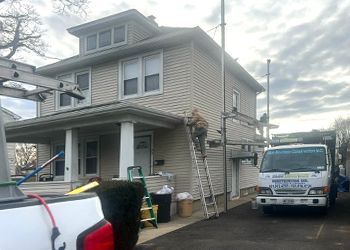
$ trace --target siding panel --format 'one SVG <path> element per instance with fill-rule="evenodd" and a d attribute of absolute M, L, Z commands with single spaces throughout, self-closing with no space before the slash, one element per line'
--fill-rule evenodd
<path fill-rule="evenodd" d="M 219 62 L 214 60 L 202 50 L 197 47 L 193 47 L 193 65 L 194 69 L 193 76 L 194 83 L 193 106 L 198 107 L 204 114 L 209 123 L 208 139 L 220 139 L 220 134 L 216 133 L 221 128 L 220 114 L 223 109 L 222 102 L 221 68 Z M 226 70 L 226 110 L 229 111 L 232 109 L 232 95 L 234 89 L 240 93 L 240 99 L 241 112 L 252 117 L 256 117 L 256 98 L 255 91 L 245 84 L 241 83 L 231 74 L 229 70 Z M 221 147 L 208 150 L 208 162 L 212 178 L 215 193 L 223 193 L 223 188 L 224 184 L 223 177 L 223 161 L 222 157 L 223 153 Z M 255 129 L 245 126 L 240 123 L 227 119 L 227 139 L 249 139 L 253 140 L 255 135 Z M 257 168 L 245 166 L 245 169 L 240 169 L 241 178 L 240 181 L 241 188 L 252 186 L 256 177 L 255 173 Z M 228 191 L 231 191 L 232 179 L 232 173 L 231 162 L 227 161 L 228 179 Z M 227 155 L 229 158 L 232 149 L 240 149 L 240 147 L 227 146 Z M 196 184 L 195 174 L 193 176 L 193 183 Z M 196 185 L 194 185 L 194 193 L 197 193 Z"/>

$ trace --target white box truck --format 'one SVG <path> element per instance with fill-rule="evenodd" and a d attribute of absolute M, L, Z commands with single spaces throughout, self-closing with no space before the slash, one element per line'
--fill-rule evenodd
<path fill-rule="evenodd" d="M 258 206 L 262 208 L 264 213 L 272 213 L 275 206 L 300 206 L 319 207 L 325 214 L 329 207 L 334 204 L 337 196 L 336 177 L 338 172 L 335 164 L 336 148 L 336 138 L 335 131 L 313 131 L 307 132 L 277 135 L 272 140 L 273 147 L 267 149 L 264 154 L 261 162 L 257 189 L 258 195 L 256 199 Z"/>

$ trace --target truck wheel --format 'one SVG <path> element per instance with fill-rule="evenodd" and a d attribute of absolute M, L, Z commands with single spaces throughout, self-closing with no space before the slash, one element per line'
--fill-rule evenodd
<path fill-rule="evenodd" d="M 272 214 L 273 212 L 273 206 L 263 206 L 262 210 L 263 208 L 263 213 L 266 214 Z"/>

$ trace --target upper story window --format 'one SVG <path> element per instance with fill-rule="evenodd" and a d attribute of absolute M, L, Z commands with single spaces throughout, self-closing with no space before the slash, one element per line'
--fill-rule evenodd
<path fill-rule="evenodd" d="M 86 41 L 86 52 L 88 53 L 93 52 L 104 49 L 125 44 L 126 44 L 126 31 L 127 33 L 126 25 L 121 25 L 123 26 L 115 26 L 105 30 L 88 35 L 85 39 Z"/>
<path fill-rule="evenodd" d="M 159 53 L 148 55 L 142 55 L 138 57 L 127 60 L 122 61 L 120 67 L 120 86 L 119 91 L 120 95 L 120 99 L 124 99 L 129 98 L 162 93 L 163 87 L 162 78 L 163 72 L 163 68 L 162 61 L 163 55 L 160 51 Z"/>
<path fill-rule="evenodd" d="M 233 110 L 240 112 L 240 93 L 234 90 L 233 93 Z"/>
<path fill-rule="evenodd" d="M 85 97 L 85 99 L 81 100 L 79 100 L 75 98 L 73 98 L 66 94 L 57 91 L 56 94 L 56 110 L 64 109 L 69 108 L 85 105 L 87 105 L 91 103 L 91 87 L 90 70 L 82 70 L 84 71 L 80 71 L 74 72 L 60 76 L 58 76 L 58 79 L 70 82 L 74 82 L 79 85 L 80 88 L 82 93 Z"/>

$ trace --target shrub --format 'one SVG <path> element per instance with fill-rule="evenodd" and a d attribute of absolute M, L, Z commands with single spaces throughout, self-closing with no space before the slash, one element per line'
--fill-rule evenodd
<path fill-rule="evenodd" d="M 122 181 L 109 181 L 105 182 L 101 182 L 99 186 L 94 190 L 100 198 L 105 218 L 112 224 L 114 232 L 115 249 L 122 250 L 130 250 L 134 248 L 137 242 L 140 225 L 140 211 L 144 192 L 142 183 Z"/>

